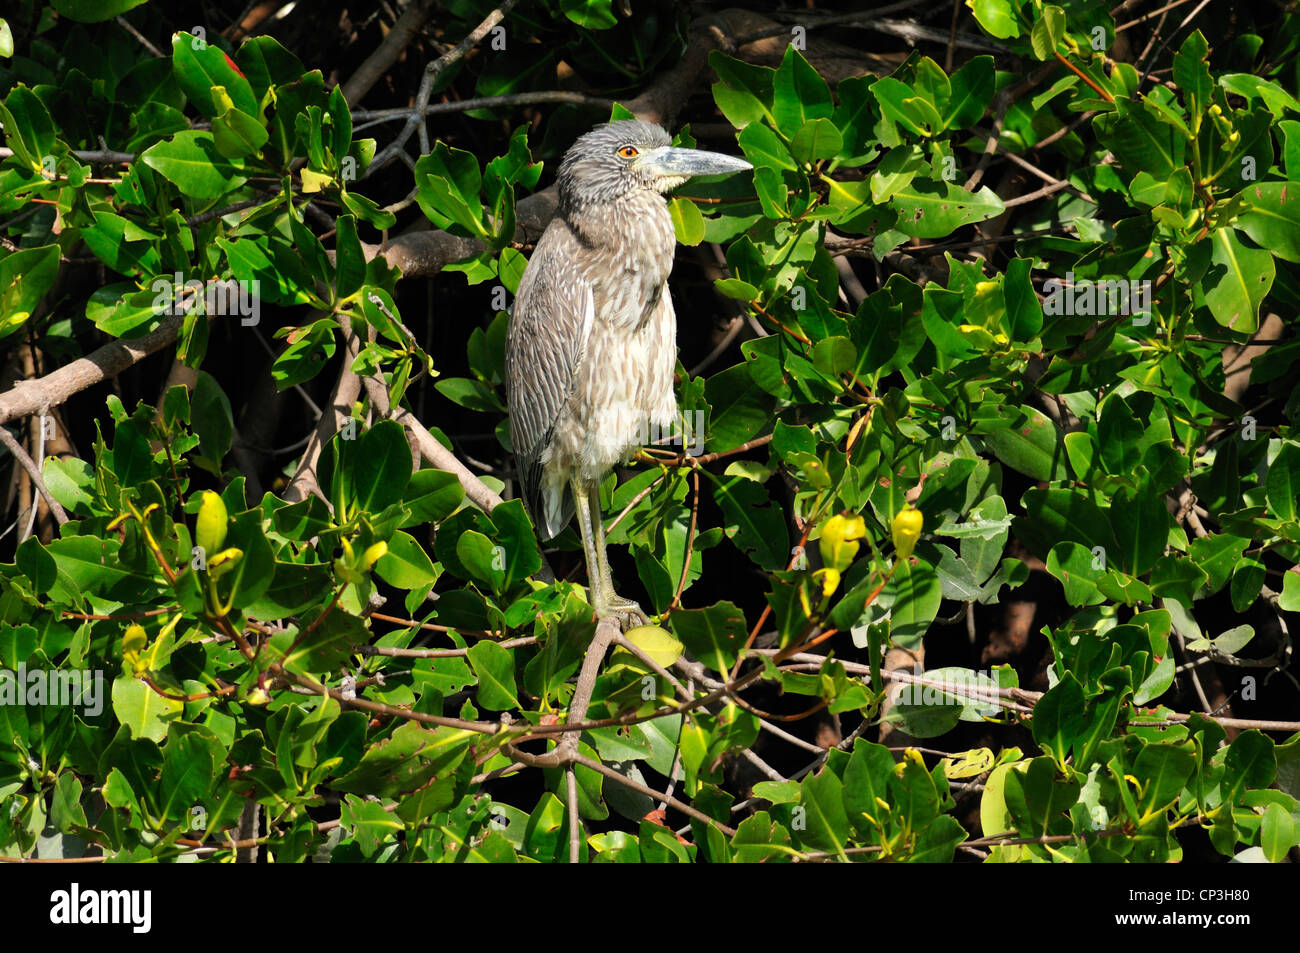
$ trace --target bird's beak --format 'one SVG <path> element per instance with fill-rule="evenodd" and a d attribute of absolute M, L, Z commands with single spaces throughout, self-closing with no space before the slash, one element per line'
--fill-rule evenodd
<path fill-rule="evenodd" d="M 752 164 L 743 159 L 719 153 L 693 149 L 665 146 L 643 153 L 638 164 L 657 176 L 666 177 L 687 177 L 726 174 L 753 169 Z"/>

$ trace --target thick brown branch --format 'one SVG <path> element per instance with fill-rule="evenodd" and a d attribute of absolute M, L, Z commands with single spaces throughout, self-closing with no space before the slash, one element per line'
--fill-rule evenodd
<path fill-rule="evenodd" d="M 43 412 L 62 403 L 74 395 L 105 380 L 116 376 L 147 356 L 174 342 L 184 321 L 184 314 L 166 317 L 155 330 L 137 339 L 113 341 L 78 359 L 40 378 L 20 382 L 0 397 L 0 424 L 19 418 Z"/>

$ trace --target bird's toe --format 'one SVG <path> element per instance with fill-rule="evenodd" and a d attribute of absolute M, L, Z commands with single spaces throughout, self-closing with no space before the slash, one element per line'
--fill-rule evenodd
<path fill-rule="evenodd" d="M 635 627 L 650 624 L 649 618 L 636 602 L 616 596 L 612 601 L 594 607 L 598 618 L 604 618 L 611 615 L 617 618 L 621 629 L 625 632 Z"/>

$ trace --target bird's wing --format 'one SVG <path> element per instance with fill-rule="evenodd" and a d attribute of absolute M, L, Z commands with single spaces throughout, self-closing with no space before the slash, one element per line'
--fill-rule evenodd
<path fill-rule="evenodd" d="M 519 287 L 508 330 L 505 366 L 512 442 L 516 455 L 522 497 L 545 539 L 558 535 L 572 514 L 572 502 L 561 487 L 560 499 L 543 499 L 542 457 L 572 391 L 576 370 L 581 360 L 594 318 L 595 305 L 592 287 L 573 263 L 575 250 L 568 245 L 576 244 L 561 221 L 555 221 L 540 240 Z"/>

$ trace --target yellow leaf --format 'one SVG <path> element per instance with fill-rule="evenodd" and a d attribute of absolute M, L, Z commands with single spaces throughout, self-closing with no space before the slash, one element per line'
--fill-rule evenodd
<path fill-rule="evenodd" d="M 670 632 L 658 626 L 646 625 L 632 628 L 626 634 L 626 638 L 660 666 L 667 668 L 674 664 L 681 656 L 685 646 Z"/>

